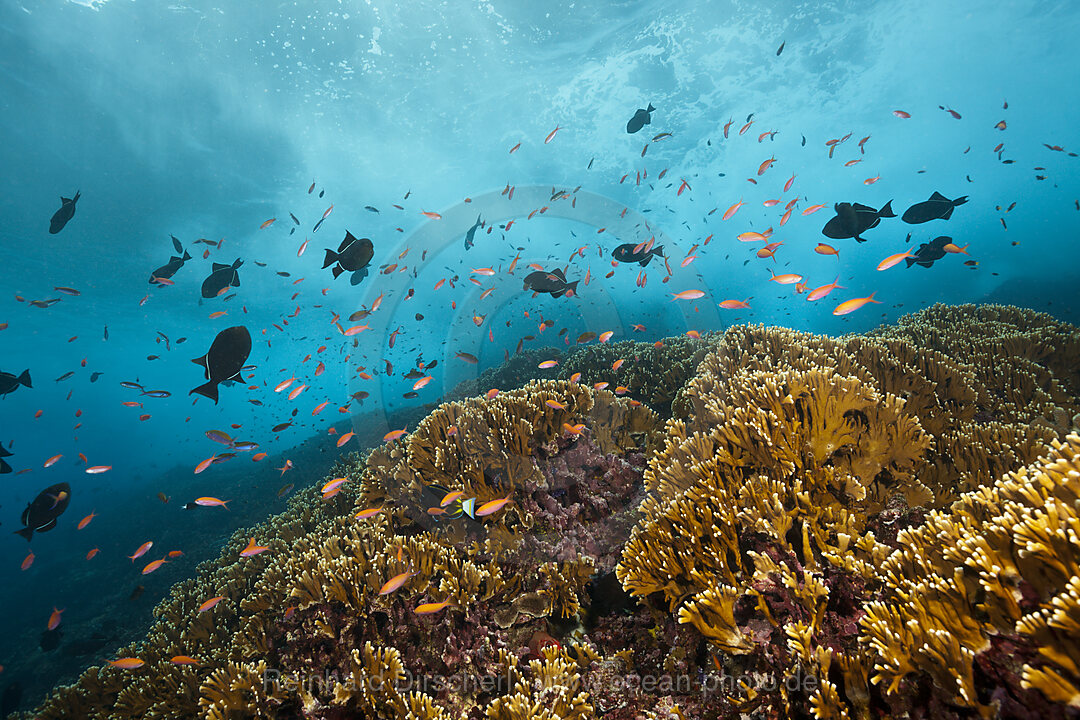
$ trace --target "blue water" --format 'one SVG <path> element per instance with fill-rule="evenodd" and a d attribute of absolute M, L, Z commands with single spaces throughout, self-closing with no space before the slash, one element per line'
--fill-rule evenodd
<path fill-rule="evenodd" d="M 33 383 L 0 401 L 0 437 L 18 474 L 0 476 L 0 685 L 16 674 L 32 694 L 76 673 L 95 657 L 42 652 L 36 644 L 53 607 L 63 608 L 64 642 L 102 631 L 108 637 L 134 637 L 149 622 L 151 606 L 236 529 L 283 507 L 279 486 L 321 479 L 354 412 L 369 435 L 397 429 L 402 409 L 417 415 L 457 384 L 502 361 L 528 333 L 527 347 L 559 346 L 588 330 L 641 341 L 753 321 L 833 334 L 863 331 L 934 303 L 1004 302 L 1033 307 L 1077 323 L 1080 197 L 1078 114 L 1080 7 L 1071 2 L 629 2 L 190 3 L 9 1 L 0 6 L 0 284 L 0 372 L 32 371 Z M 916 226 L 885 218 L 861 243 L 821 235 L 835 202 L 858 202 L 878 209 L 891 199 L 897 215 L 934 192 L 971 198 L 950 218 Z M 204 380 L 191 360 L 205 353 L 218 331 L 240 323 L 254 338 L 245 383 L 223 388 L 219 405 L 187 394 Z M 71 482 L 71 505 L 55 531 L 33 537 L 34 564 L 21 572 L 28 543 L 14 534 L 20 510 L 49 484 Z M 346 230 L 376 245 L 369 276 L 356 287 L 321 268 L 325 248 L 336 248 Z M 880 260 L 944 234 L 968 250 L 926 267 L 875 269 Z M 257 443 L 270 456 L 256 465 L 247 454 L 194 475 L 197 463 L 224 449 L 204 435 L 214 428 Z M 532 297 L 520 284 L 532 262 L 582 282 L 573 298 Z M 658 257 L 647 269 L 610 266 L 613 248 L 654 238 L 665 249 L 671 274 Z M 199 289 L 213 262 L 229 263 L 243 258 L 234 298 L 200 300 Z M 173 548 L 189 554 L 149 577 L 124 556 L 152 538 L 151 559 Z M 769 279 L 769 272 L 803 274 L 809 290 L 840 278 L 841 288 L 817 303 Z M 147 276 L 174 254 L 170 234 L 193 256 L 167 288 L 148 285 Z M 754 257 L 762 243 L 740 243 L 737 234 L 773 227 L 776 261 Z M 49 217 L 79 189 L 76 215 L 59 234 L 48 234 Z M 401 377 L 419 361 L 438 364 L 416 399 L 403 399 L 415 380 Z M 230 510 L 183 512 L 179 507 L 202 494 L 230 499 Z M 841 301 L 873 294 L 881 301 L 839 318 L 831 313 Z M 625 122 L 651 102 L 652 124 L 628 135 Z M 272 388 L 292 376 L 309 387 L 293 401 Z M 170 399 L 143 398 L 120 381 L 171 391 Z M 347 316 L 382 297 L 378 311 L 354 323 Z M 463 236 L 480 215 L 486 222 L 467 251 Z M 365 323 L 371 328 L 348 338 L 331 322 L 336 314 L 343 328 Z M 750 300 L 749 311 L 717 308 L 726 299 Z M 578 188 L 576 208 L 550 192 Z M 78 454 L 110 471 L 88 476 Z M 779 227 L 785 204 L 798 197 L 791 220 Z M 820 241 L 837 248 L 838 258 L 813 252 Z M 672 300 L 684 290 L 703 290 L 700 300 Z M 851 134 L 830 160 L 827 142 Z M 73 525 L 93 510 L 98 515 L 84 531 Z M 726 222 L 720 216 L 740 199 L 746 203 Z M 138 583 L 147 589 L 140 601 L 126 600 Z M 478 356 L 476 366 L 457 359 L 458 351 Z M 62 300 L 42 309 L 26 301 Z M 693 244 L 697 260 L 680 266 Z"/>

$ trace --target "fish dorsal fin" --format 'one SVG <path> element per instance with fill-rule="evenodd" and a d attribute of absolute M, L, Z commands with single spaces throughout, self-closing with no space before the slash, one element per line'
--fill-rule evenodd
<path fill-rule="evenodd" d="M 201 366 L 206 367 L 207 359 L 207 355 L 198 358 L 192 359 L 192 362 Z"/>
<path fill-rule="evenodd" d="M 217 272 L 225 269 L 229 269 L 231 267 L 228 265 L 215 262 L 212 265 L 212 272 Z"/>
<path fill-rule="evenodd" d="M 939 193 L 940 192 L 935 191 L 930 198 L 932 200 L 945 201 L 949 200 L 944 196 Z"/>
<path fill-rule="evenodd" d="M 553 270 L 551 274 L 554 275 L 564 282 L 566 281 L 565 275 L 562 269 Z"/>
<path fill-rule="evenodd" d="M 73 201 L 69 198 L 68 198 L 61 196 L 61 201 L 63 205 L 65 205 L 70 203 Z"/>
<path fill-rule="evenodd" d="M 871 212 L 875 213 L 878 211 L 872 207 L 866 206 L 858 203 L 854 203 L 853 208 L 858 212 Z"/>

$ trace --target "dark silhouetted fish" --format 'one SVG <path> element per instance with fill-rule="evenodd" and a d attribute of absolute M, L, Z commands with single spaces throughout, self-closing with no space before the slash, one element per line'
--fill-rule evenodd
<path fill-rule="evenodd" d="M 75 212 L 76 207 L 76 203 L 80 196 L 80 191 L 77 191 L 73 198 L 67 198 L 61 197 L 62 206 L 55 212 L 51 219 L 49 232 L 52 234 L 58 234 L 72 218 Z"/>
<path fill-rule="evenodd" d="M 645 124 L 651 124 L 651 114 L 656 108 L 650 103 L 646 109 L 639 108 L 628 122 L 626 128 L 627 133 L 632 134 L 638 132 Z"/>
<path fill-rule="evenodd" d="M 910 224 L 918 224 L 937 219 L 949 219 L 954 208 L 967 202 L 969 196 L 962 196 L 952 201 L 935 191 L 928 200 L 916 204 L 907 209 L 902 216 L 903 221 Z"/>
<path fill-rule="evenodd" d="M 183 251 L 183 257 L 171 256 L 168 262 L 151 273 L 149 282 L 154 285 L 156 279 L 169 279 L 183 266 L 185 262 L 191 259 L 190 253 Z"/>
<path fill-rule="evenodd" d="M 932 266 L 934 262 L 944 257 L 946 253 L 944 246 L 952 242 L 952 238 L 947 236 L 940 236 L 928 243 L 921 244 L 915 252 L 914 256 L 905 259 L 908 268 L 915 264 L 928 268 Z"/>
<path fill-rule="evenodd" d="M 866 242 L 865 238 L 860 237 L 863 232 L 878 225 L 882 217 L 888 218 L 895 217 L 890 201 L 879 210 L 856 203 L 840 203 L 833 205 L 837 215 L 828 221 L 822 231 L 825 236 L 834 239 L 854 238 L 859 242 Z"/>
<path fill-rule="evenodd" d="M 14 455 L 0 444 L 0 474 L 12 473 L 12 469 L 3 458 Z"/>
<path fill-rule="evenodd" d="M 336 252 L 329 249 L 325 249 L 324 269 L 333 265 L 332 272 L 335 279 L 345 272 L 353 272 L 350 283 L 355 286 L 368 275 L 368 268 L 374 253 L 372 241 L 368 238 L 357 238 L 347 231 L 346 235 Z"/>
<path fill-rule="evenodd" d="M 565 294 L 576 295 L 576 289 L 579 281 L 568 283 L 562 270 L 557 269 L 549 273 L 545 271 L 535 271 L 526 276 L 524 280 L 524 289 L 540 293 L 547 293 L 557 298 Z"/>
<path fill-rule="evenodd" d="M 473 226 L 467 231 L 464 242 L 465 250 L 468 250 L 472 248 L 474 244 L 474 236 L 476 231 L 481 225 L 481 217 L 479 214 Z"/>
<path fill-rule="evenodd" d="M 63 482 L 51 486 L 42 491 L 38 495 L 23 511 L 20 520 L 25 527 L 15 532 L 29 541 L 34 532 L 46 532 L 56 527 L 57 519 L 67 508 L 70 498 L 70 484 Z"/>
<path fill-rule="evenodd" d="M 646 252 L 644 246 L 635 252 L 635 248 L 639 248 L 639 244 L 630 243 L 626 243 L 614 249 L 612 255 L 617 261 L 625 263 L 638 263 L 643 267 L 647 267 L 651 261 L 653 256 L 658 256 L 662 257 L 663 246 L 657 246 Z"/>
<path fill-rule="evenodd" d="M 43 651 L 48 652 L 55 650 L 59 645 L 62 638 L 62 630 L 59 628 L 54 628 L 56 629 L 43 631 L 40 638 L 39 645 Z"/>
<path fill-rule="evenodd" d="M 206 378 L 208 382 L 190 391 L 189 395 L 197 393 L 218 402 L 218 385 L 223 382 L 239 380 L 241 371 L 250 353 L 252 344 L 249 332 L 245 326 L 235 326 L 222 331 L 216 336 L 205 356 L 191 360 L 204 368 Z"/>
<path fill-rule="evenodd" d="M 240 282 L 237 270 L 244 263 L 239 257 L 231 266 L 213 262 L 211 274 L 203 281 L 201 292 L 203 298 L 212 298 L 218 296 L 228 287 L 240 287 Z"/>
<path fill-rule="evenodd" d="M 0 397 L 4 397 L 14 391 L 21 385 L 32 388 L 30 375 L 28 370 L 27 370 L 17 377 L 10 373 L 4 372 L 0 372 Z"/>

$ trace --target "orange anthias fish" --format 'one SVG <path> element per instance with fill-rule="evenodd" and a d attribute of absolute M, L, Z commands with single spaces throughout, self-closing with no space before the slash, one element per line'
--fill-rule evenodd
<path fill-rule="evenodd" d="M 64 610 L 59 610 L 54 607 L 47 624 L 48 630 L 55 630 L 60 625 L 61 619 L 61 615 Z"/>
<path fill-rule="evenodd" d="M 380 589 L 378 593 L 380 595 L 385 595 L 393 592 L 402 587 L 407 580 L 417 573 L 405 572 L 395 576 L 386 582 Z"/>
<path fill-rule="evenodd" d="M 724 220 L 730 219 L 742 205 L 743 201 L 741 200 L 727 209 L 721 218 Z"/>
<path fill-rule="evenodd" d="M 269 546 L 260 546 L 256 545 L 254 538 L 250 538 L 248 545 L 240 552 L 240 556 L 245 558 L 252 557 L 268 550 Z"/>
<path fill-rule="evenodd" d="M 225 596 L 215 596 L 205 601 L 197 607 L 197 612 L 205 612 L 216 606 L 219 602 L 225 598 Z"/>
<path fill-rule="evenodd" d="M 170 659 L 170 663 L 174 665 L 200 665 L 199 661 L 189 656 L 181 655 L 177 655 Z"/>
<path fill-rule="evenodd" d="M 144 666 L 145 662 L 139 658 L 129 657 L 113 660 L 106 661 L 111 665 L 120 669 L 133 670 L 138 669 Z"/>
<path fill-rule="evenodd" d="M 757 174 L 759 176 L 763 175 L 776 161 L 776 157 L 772 157 L 766 160 L 761 163 L 758 169 Z"/>
<path fill-rule="evenodd" d="M 153 545 L 153 541 L 147 541 L 141 545 L 129 559 L 133 561 L 144 555 Z"/>
<path fill-rule="evenodd" d="M 144 567 L 141 573 L 142 575 L 146 575 L 151 573 L 155 571 L 161 567 L 167 560 L 164 558 L 150 562 Z"/>
<path fill-rule="evenodd" d="M 726 309 L 749 309 L 750 307 L 747 301 L 728 299 L 730 300 L 725 300 L 719 303 L 719 307 Z"/>
<path fill-rule="evenodd" d="M 204 496 L 196 499 L 195 503 L 200 506 L 211 507 L 222 507 L 228 510 L 227 503 L 232 501 L 223 501 L 214 497 Z"/>
<path fill-rule="evenodd" d="M 407 433 L 407 429 L 403 429 L 399 430 L 394 430 L 389 432 L 385 434 L 383 438 L 384 442 L 390 442 L 399 439 Z"/>
<path fill-rule="evenodd" d="M 807 297 L 807 301 L 815 301 L 826 296 L 835 289 L 843 287 L 838 285 L 839 275 L 833 283 L 821 286 L 811 291 Z"/>
<path fill-rule="evenodd" d="M 260 225 L 260 229 L 265 229 L 272 225 L 276 220 L 276 216 L 275 218 L 271 218 L 265 221 Z"/>
<path fill-rule="evenodd" d="M 425 603 L 417 606 L 413 609 L 415 614 L 430 614 L 441 611 L 447 607 L 451 606 L 451 601 L 449 600 L 437 603 Z"/>
<path fill-rule="evenodd" d="M 803 281 L 803 276 L 793 273 L 787 273 L 779 275 L 774 274 L 770 267 L 770 273 L 771 275 L 770 280 L 781 284 L 794 284 Z"/>
<path fill-rule="evenodd" d="M 878 271 L 886 270 L 896 265 L 906 258 L 914 257 L 914 253 L 909 250 L 902 253 L 891 255 L 880 262 L 877 267 Z"/>
<path fill-rule="evenodd" d="M 701 290 L 693 289 L 691 290 L 686 290 L 676 294 L 673 294 L 673 300 L 694 300 L 703 297 L 705 293 Z"/>
<path fill-rule="evenodd" d="M 501 509 L 510 502 L 511 495 L 485 503 L 476 509 L 474 513 L 476 517 L 480 517 L 493 514 Z"/>
<path fill-rule="evenodd" d="M 833 314 L 838 316 L 848 314 L 857 310 L 869 303 L 875 303 L 880 304 L 880 302 L 874 299 L 875 292 L 869 296 L 864 298 L 856 298 L 843 302 L 834 309 Z"/>
<path fill-rule="evenodd" d="M 838 251 L 831 246 L 823 243 L 819 243 L 814 250 L 818 253 L 824 255 L 835 255 L 838 259 Z"/>
<path fill-rule="evenodd" d="M 806 216 L 814 213 L 824 208 L 826 206 L 823 204 L 817 204 L 808 207 L 802 211 L 802 215 Z"/>
<path fill-rule="evenodd" d="M 558 124 L 555 129 L 550 132 L 546 137 L 543 144 L 547 144 L 552 141 L 559 129 L 561 129 Z"/>
<path fill-rule="evenodd" d="M 89 515 L 80 520 L 77 526 L 78 530 L 84 529 L 96 516 L 96 512 L 92 511 Z"/>

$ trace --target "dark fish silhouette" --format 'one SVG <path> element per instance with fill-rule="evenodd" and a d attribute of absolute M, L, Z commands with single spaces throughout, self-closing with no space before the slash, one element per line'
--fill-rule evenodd
<path fill-rule="evenodd" d="M 78 191 L 73 198 L 67 198 L 61 197 L 62 206 L 55 212 L 51 219 L 49 232 L 52 234 L 58 234 L 72 218 L 75 212 L 77 202 L 80 196 L 80 191 Z"/>
<path fill-rule="evenodd" d="M 464 243 L 466 251 L 472 248 L 474 244 L 474 236 L 476 231 L 481 225 L 481 217 L 479 214 L 473 226 L 467 231 Z"/>
<path fill-rule="evenodd" d="M 17 377 L 10 373 L 4 372 L 0 372 L 0 399 L 14 391 L 21 385 L 32 388 L 31 379 L 28 369 Z"/>
<path fill-rule="evenodd" d="M 549 273 L 544 271 L 535 271 L 526 276 L 524 280 L 524 289 L 531 290 L 538 293 L 547 293 L 557 298 L 565 294 L 575 295 L 579 280 L 568 284 L 562 269 L 557 269 Z"/>
<path fill-rule="evenodd" d="M 644 246 L 636 252 L 635 251 L 639 244 L 630 243 L 626 243 L 619 246 L 613 251 L 612 255 L 617 261 L 625 263 L 638 263 L 643 267 L 647 267 L 651 261 L 653 256 L 658 256 L 662 257 L 663 246 L 656 246 L 646 253 Z"/>
<path fill-rule="evenodd" d="M 19 519 L 25 527 L 14 532 L 29 541 L 34 532 L 46 532 L 56 527 L 57 519 L 67 508 L 70 498 L 70 484 L 63 482 L 51 486 L 42 491 L 38 495 L 24 510 Z"/>
<path fill-rule="evenodd" d="M 3 458 L 12 456 L 12 453 L 1 445 L 0 446 L 0 474 L 12 473 L 12 469 Z"/>
<path fill-rule="evenodd" d="M 206 378 L 208 382 L 190 391 L 189 395 L 197 393 L 218 402 L 218 385 L 223 382 L 239 380 L 241 371 L 250 353 L 252 344 L 249 332 L 245 326 L 235 326 L 222 331 L 216 336 L 205 356 L 191 360 L 204 368 Z"/>
<path fill-rule="evenodd" d="M 46 630 L 42 632 L 39 643 L 40 648 L 46 652 L 54 650 L 59 646 L 62 635 L 62 631 L 59 627 L 52 630 Z"/>
<path fill-rule="evenodd" d="M 928 268 L 932 266 L 934 262 L 944 257 L 946 253 L 944 246 L 952 242 L 952 238 L 947 236 L 940 236 L 928 243 L 921 244 L 915 252 L 914 257 L 904 258 L 908 268 L 915 264 Z"/>
<path fill-rule="evenodd" d="M 865 238 L 860 237 L 863 232 L 878 225 L 882 217 L 888 218 L 895 217 L 895 213 L 891 210 L 891 200 L 879 210 L 856 203 L 840 203 L 833 205 L 837 215 L 828 221 L 822 231 L 825 236 L 834 239 L 853 238 L 859 242 L 866 242 Z"/>
<path fill-rule="evenodd" d="M 174 248 L 177 253 L 183 253 L 184 251 L 180 240 L 171 234 L 171 240 Z"/>
<path fill-rule="evenodd" d="M 185 262 L 191 259 L 190 253 L 184 251 L 182 257 L 175 256 L 171 256 L 167 264 L 160 267 L 151 273 L 149 281 L 152 284 L 156 284 L 154 279 L 169 279 L 183 266 Z"/>
<path fill-rule="evenodd" d="M 902 216 L 903 221 L 910 224 L 918 224 L 937 219 L 949 219 L 954 208 L 967 202 L 969 196 L 963 196 L 951 201 L 936 191 L 926 201 L 918 203 L 907 209 Z"/>
<path fill-rule="evenodd" d="M 368 266 L 372 259 L 374 250 L 372 241 L 368 238 L 357 238 L 347 231 L 345 237 L 339 246 L 337 253 L 329 249 L 325 249 L 324 269 L 333 265 L 332 272 L 335 279 L 345 272 L 353 272 L 350 282 L 353 286 L 359 284 L 368 274 Z"/>
<path fill-rule="evenodd" d="M 228 287 L 240 287 L 240 282 L 237 270 L 244 262 L 238 258 L 231 266 L 213 262 L 211 274 L 203 281 L 201 292 L 203 298 L 212 298 L 217 296 Z"/>
<path fill-rule="evenodd" d="M 776 52 L 776 56 L 780 56 L 784 49 L 787 41 L 783 41 L 778 48 Z"/>
<path fill-rule="evenodd" d="M 655 107 L 650 103 L 646 109 L 639 108 L 628 122 L 626 128 L 627 133 L 632 134 L 638 132 L 645 124 L 651 124 L 651 112 L 655 111 Z"/>

